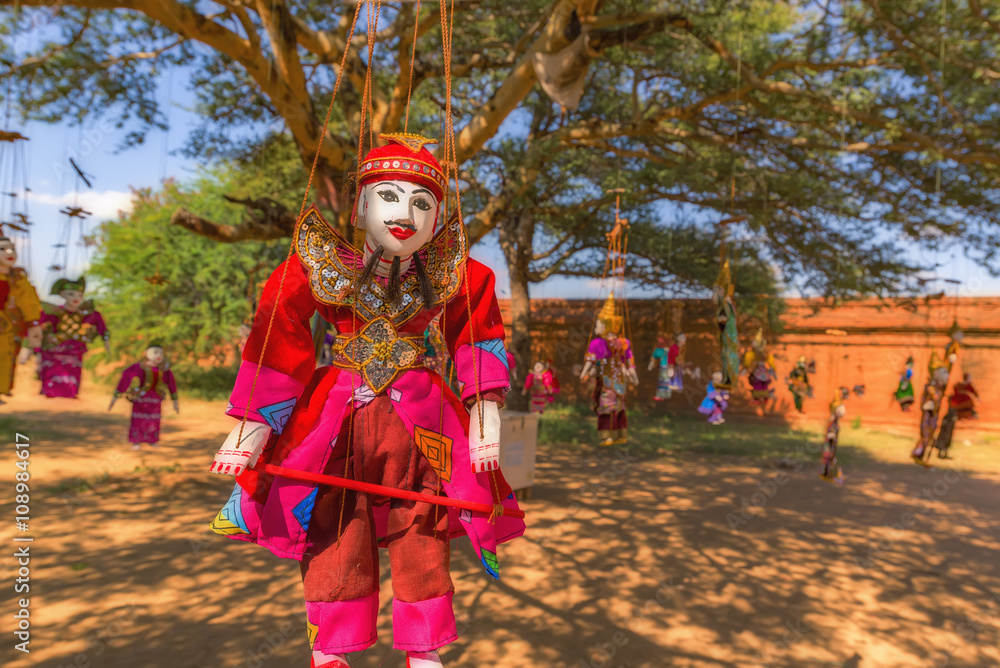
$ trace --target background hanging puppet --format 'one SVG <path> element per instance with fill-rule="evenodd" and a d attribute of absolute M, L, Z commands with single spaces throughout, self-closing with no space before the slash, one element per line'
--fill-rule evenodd
<path fill-rule="evenodd" d="M 161 417 L 161 405 L 169 392 L 175 412 L 179 414 L 179 407 L 176 382 L 173 374 L 169 367 L 162 344 L 156 340 L 148 345 L 141 361 L 126 368 L 119 381 L 108 409 L 110 411 L 120 396 L 125 396 L 132 404 L 132 410 L 128 437 L 134 449 L 141 449 L 142 444 L 149 444 L 155 447 L 159 440 Z"/>
<path fill-rule="evenodd" d="M 654 400 L 661 401 L 669 399 L 673 392 L 683 392 L 683 373 L 686 372 L 684 354 L 686 343 L 686 334 L 679 333 L 674 336 L 674 342 L 667 348 L 667 338 L 662 336 L 657 338 L 657 346 L 654 350 L 648 366 L 648 371 L 658 367 L 658 382 Z"/>
<path fill-rule="evenodd" d="M 558 381 L 550 363 L 536 362 L 533 366 L 532 372 L 527 375 L 522 394 L 530 394 L 530 411 L 542 414 L 551 402 L 555 402 L 555 396 L 559 391 Z"/>
<path fill-rule="evenodd" d="M 771 385 L 777 376 L 774 357 L 769 351 L 763 336 L 763 330 L 758 330 L 750 348 L 744 356 L 744 367 L 747 371 L 749 383 L 751 387 L 751 401 L 759 406 L 764 407 L 767 403 L 776 399 L 776 394 Z"/>
<path fill-rule="evenodd" d="M 835 397 L 830 405 L 830 413 L 826 427 L 825 438 L 820 471 L 820 478 L 843 485 L 844 479 L 842 470 L 837 461 L 837 453 L 839 441 L 840 420 L 846 413 L 846 408 L 839 397 Z"/>
<path fill-rule="evenodd" d="M 713 299 L 716 310 L 716 321 L 719 331 L 722 372 L 722 379 L 720 383 L 713 383 L 718 389 L 731 390 L 739 375 L 740 363 L 738 344 L 737 314 L 734 298 L 735 286 L 731 280 L 730 263 L 728 259 L 723 262 L 722 268 L 713 288 Z"/>
<path fill-rule="evenodd" d="M 102 338 L 106 352 L 110 356 L 110 334 L 100 313 L 95 309 L 92 300 L 84 300 L 86 285 L 85 277 L 74 280 L 60 278 L 54 284 L 49 294 L 61 296 L 65 303 L 61 306 L 43 303 L 44 312 L 40 320 L 43 330 L 40 360 L 41 393 L 48 397 L 58 397 L 75 398 L 78 394 L 82 377 L 83 357 L 92 341 Z"/>
<path fill-rule="evenodd" d="M 788 389 L 792 394 L 795 407 L 798 412 L 803 413 L 803 405 L 805 398 L 812 398 L 813 390 L 809 382 L 809 371 L 805 356 L 800 356 L 788 377 Z"/>
<path fill-rule="evenodd" d="M 915 399 L 915 393 L 913 385 L 913 373 L 914 359 L 912 355 L 907 358 L 904 370 L 901 374 L 898 386 L 894 394 L 894 398 L 903 412 L 908 412 Z"/>
<path fill-rule="evenodd" d="M 265 287 L 231 400 L 230 415 L 248 422 L 235 427 L 212 463 L 212 472 L 239 476 L 231 497 L 211 526 L 218 533 L 264 546 L 277 556 L 300 561 L 314 666 L 347 666 L 345 655 L 374 645 L 379 601 L 378 546 L 387 549 L 391 566 L 394 647 L 405 651 L 413 666 L 441 666 L 437 649 L 456 639 L 448 538 L 467 534 L 487 573 L 499 578 L 497 545 L 523 534 L 524 523 L 499 511 L 518 507 L 499 469 L 500 405 L 510 385 L 503 329 L 491 270 L 469 257 L 464 225 L 456 216 L 441 226 L 439 209 L 447 183 L 438 161 L 423 145 L 430 141 L 411 135 L 384 135 L 388 145 L 371 150 L 361 164 L 354 212 L 356 225 L 367 233 L 360 253 L 311 208 L 297 224 L 293 241 L 295 255 L 275 270 Z M 469 511 L 302 482 L 261 472 L 267 464 L 493 506 L 493 513 Z M 438 315 L 462 392 L 459 398 L 423 362 L 424 331 Z M 339 340 L 333 366 L 316 369 L 309 320 L 317 312 L 336 327 Z"/>
<path fill-rule="evenodd" d="M 595 326 L 596 337 L 590 342 L 580 378 L 583 383 L 593 377 L 597 378 L 593 398 L 593 409 L 598 417 L 598 433 L 599 445 L 606 446 L 626 443 L 628 426 L 625 400 L 629 384 L 638 385 L 638 379 L 630 341 L 621 336 L 625 318 L 617 313 L 613 292 L 608 297 L 598 315 Z"/>
<path fill-rule="evenodd" d="M 19 357 L 24 361 L 31 356 L 29 351 L 41 345 L 42 331 L 40 326 L 41 304 L 34 287 L 29 281 L 25 270 L 16 266 L 17 253 L 13 243 L 10 239 L 0 234 L 0 404 L 4 403 L 2 397 L 11 395 L 16 367 Z M 26 354 L 21 355 L 22 344 Z"/>
<path fill-rule="evenodd" d="M 727 408 L 730 395 L 728 390 L 723 383 L 723 373 L 720 371 L 714 371 L 706 389 L 706 396 L 698 408 L 698 412 L 708 416 L 708 423 L 715 425 L 719 425 L 725 423 L 724 413 Z"/>
<path fill-rule="evenodd" d="M 941 425 L 935 440 L 934 446 L 938 453 L 938 458 L 949 459 L 949 451 L 952 443 L 955 426 L 958 420 L 979 418 L 975 411 L 975 404 L 978 398 L 978 394 L 972 383 L 971 374 L 965 373 L 962 381 L 955 384 L 948 402 L 948 410 L 945 416 L 941 421 Z"/>
<path fill-rule="evenodd" d="M 941 359 L 936 352 L 932 352 L 928 367 L 928 379 L 923 389 L 921 400 L 921 411 L 920 434 L 916 447 L 912 451 L 911 456 L 916 463 L 927 466 L 934 443 L 941 403 L 943 399 L 950 373 L 948 364 Z"/>

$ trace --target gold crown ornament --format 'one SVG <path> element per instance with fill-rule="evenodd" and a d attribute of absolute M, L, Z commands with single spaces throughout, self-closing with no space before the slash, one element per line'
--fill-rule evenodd
<path fill-rule="evenodd" d="M 620 334 L 623 324 L 623 317 L 616 312 L 614 293 L 612 292 L 607 298 L 598 315 L 598 321 L 604 324 L 606 333 Z"/>

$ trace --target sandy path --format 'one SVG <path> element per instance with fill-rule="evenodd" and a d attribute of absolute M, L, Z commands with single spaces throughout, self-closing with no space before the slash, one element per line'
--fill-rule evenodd
<path fill-rule="evenodd" d="M 817 479 L 812 465 L 797 471 L 773 468 L 748 459 L 691 457 L 636 461 L 623 452 L 592 452 L 576 455 L 543 452 L 534 497 L 523 505 L 529 514 L 529 536 L 501 549 L 502 583 L 491 583 L 465 544 L 455 543 L 453 570 L 462 637 L 443 653 L 449 666 L 685 667 L 690 666 L 1000 666 L 1000 479 L 881 462 L 851 472 L 847 487 L 837 488 Z M 299 667 L 308 665 L 297 565 L 275 559 L 262 550 L 214 536 L 206 525 L 229 494 L 229 483 L 204 471 L 230 425 L 219 404 L 184 401 L 181 416 L 164 421 L 164 443 L 158 452 L 133 453 L 125 443 L 127 405 L 108 415 L 104 388 L 90 388 L 77 402 L 21 396 L 0 409 L 5 443 L 14 428 L 32 437 L 31 655 L 12 651 L 12 598 L 5 594 L 0 635 L 3 666 L 132 668 Z M 384 575 L 381 641 L 353 665 L 402 667 L 402 655 L 390 652 L 389 583 Z M 0 497 L 0 541 L 12 546 L 13 493 Z M 4 591 L 15 578 L 12 550 L 3 549 Z M 0 466 L 2 480 L 14 477 L 12 447 L 6 444 Z M 755 506 L 740 514 L 742 498 Z"/>

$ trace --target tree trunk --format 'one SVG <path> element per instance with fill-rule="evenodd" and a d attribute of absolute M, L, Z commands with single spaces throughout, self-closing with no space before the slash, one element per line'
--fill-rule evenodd
<path fill-rule="evenodd" d="M 511 295 L 511 325 L 512 335 L 508 346 L 516 360 L 517 380 L 507 398 L 506 407 L 512 410 L 528 411 L 530 398 L 522 393 L 525 380 L 533 365 L 531 338 L 531 322 L 529 284 L 529 271 L 532 254 L 531 247 L 534 231 L 534 223 L 522 216 L 510 215 L 504 218 L 499 227 L 500 244 L 503 250 L 510 277 Z"/>

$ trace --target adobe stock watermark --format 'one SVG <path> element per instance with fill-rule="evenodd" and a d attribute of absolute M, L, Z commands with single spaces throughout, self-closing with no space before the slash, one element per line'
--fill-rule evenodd
<path fill-rule="evenodd" d="M 864 556 L 854 555 L 853 560 L 855 565 L 863 574 L 876 565 L 879 560 L 895 549 L 898 541 L 917 524 L 921 517 L 936 512 L 932 504 L 941 500 L 962 478 L 961 474 L 956 471 L 948 471 L 932 484 L 921 489 L 920 495 L 923 500 L 922 506 L 910 511 L 903 512 L 897 521 L 883 525 L 881 533 L 868 547 Z"/>
<path fill-rule="evenodd" d="M 596 481 L 586 483 L 572 496 L 587 499 L 600 497 L 609 491 L 610 487 L 622 481 L 630 469 L 640 458 L 630 454 L 628 448 L 619 448 L 614 453 L 614 461 L 600 473 Z M 579 501 L 574 500 L 569 505 L 565 514 L 549 527 L 533 529 L 528 544 L 534 546 L 539 553 L 551 549 L 551 543 L 562 536 L 568 529 L 567 524 L 574 521 L 576 517 L 584 507 Z"/>
<path fill-rule="evenodd" d="M 675 583 L 673 577 L 659 583 L 653 596 L 631 610 L 629 616 L 621 625 L 625 628 L 614 631 L 606 641 L 591 645 L 587 649 L 587 659 L 579 659 L 578 668 L 612 668 L 612 666 L 623 666 L 626 664 L 613 664 L 612 661 L 623 652 L 630 640 L 629 634 L 636 634 L 639 627 L 649 623 L 654 616 L 662 617 L 667 607 L 674 599 L 675 593 L 682 585 Z"/>
<path fill-rule="evenodd" d="M 794 620 L 789 620 L 784 623 L 785 630 L 782 635 L 780 641 L 767 643 L 761 650 L 754 661 L 765 667 L 770 666 L 773 661 L 783 658 L 792 646 L 801 641 L 810 630 L 804 623 L 801 617 Z"/>
<path fill-rule="evenodd" d="M 134 603 L 129 603 L 126 609 L 105 625 L 98 631 L 89 635 L 87 649 L 75 655 L 69 663 L 60 663 L 59 668 L 90 668 L 99 665 L 95 660 L 103 655 L 109 648 L 113 641 L 125 633 L 126 629 L 136 621 L 138 614 Z"/>
<path fill-rule="evenodd" d="M 1000 619 L 1000 594 L 989 593 L 990 599 L 987 605 L 978 609 L 971 614 L 966 614 L 962 620 L 955 628 L 955 632 L 961 637 L 961 642 L 953 642 L 946 648 L 935 653 L 932 657 L 926 668 L 946 668 L 950 666 L 954 653 L 969 644 L 976 642 L 989 625 L 995 625 Z"/>
<path fill-rule="evenodd" d="M 740 496 L 738 500 L 738 508 L 727 513 L 725 518 L 730 530 L 738 530 L 745 526 L 765 508 L 766 508 L 782 488 L 792 479 L 786 471 L 781 470 L 774 474 L 757 480 L 755 484 L 758 489 L 749 496 Z M 806 465 L 808 461 L 816 460 L 823 447 L 822 443 L 817 440 L 809 439 L 800 444 L 785 460 L 791 462 L 791 470 L 795 473 L 800 472 Z"/>

